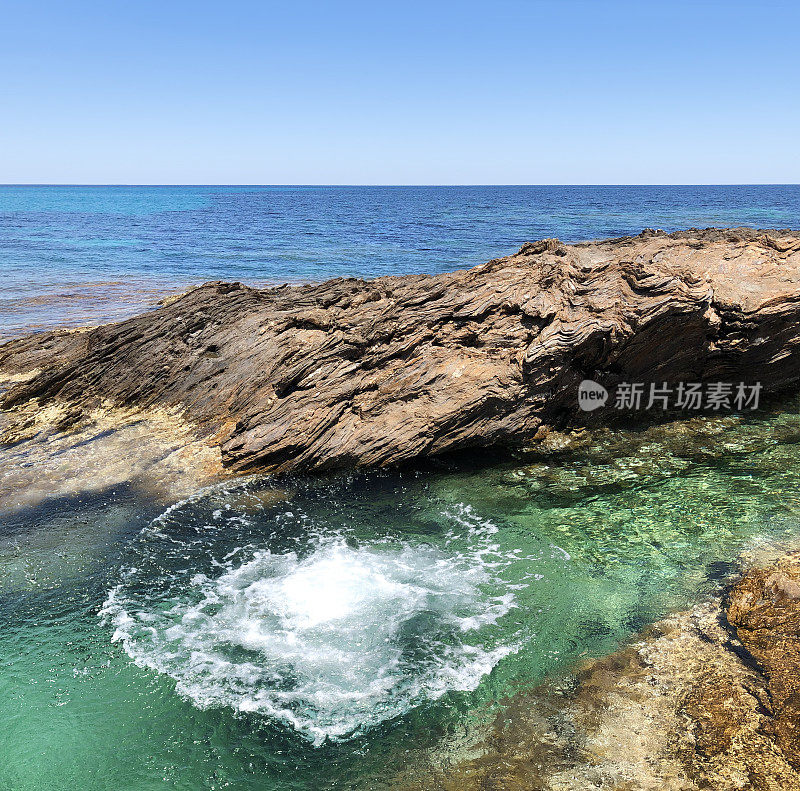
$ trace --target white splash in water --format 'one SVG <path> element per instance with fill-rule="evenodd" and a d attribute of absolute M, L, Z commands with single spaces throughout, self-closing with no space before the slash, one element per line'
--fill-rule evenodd
<path fill-rule="evenodd" d="M 224 573 L 213 579 L 201 573 L 182 581 L 179 592 L 151 606 L 139 595 L 132 595 L 125 582 L 111 593 L 102 612 L 116 627 L 114 636 L 138 664 L 158 670 L 177 680 L 177 691 L 201 707 L 227 705 L 240 712 L 259 712 L 294 728 L 314 744 L 346 738 L 453 690 L 471 691 L 513 646 L 494 646 L 480 633 L 515 606 L 514 590 L 500 587 L 487 541 L 493 530 L 467 517 L 474 548 L 466 553 L 388 540 L 353 547 L 341 536 L 330 538 L 311 537 L 310 551 L 302 557 L 293 551 L 277 555 L 265 549 L 256 550 L 244 564 L 223 563 Z"/>

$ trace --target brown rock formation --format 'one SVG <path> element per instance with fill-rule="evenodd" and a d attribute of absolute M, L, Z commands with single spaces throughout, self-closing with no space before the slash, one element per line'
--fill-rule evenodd
<path fill-rule="evenodd" d="M 727 602 L 711 602 L 657 623 L 647 638 L 608 657 L 588 662 L 569 680 L 550 684 L 512 698 L 499 714 L 485 741 L 474 749 L 479 755 L 442 771 L 432 767 L 428 777 L 407 787 L 418 790 L 584 791 L 589 788 L 613 791 L 800 791 L 798 686 L 800 681 L 800 553 L 792 553 L 770 568 L 752 570 L 734 587 Z"/>
<path fill-rule="evenodd" d="M 37 367 L 41 372 L 7 391 L 1 405 L 8 408 L 30 400 L 67 402 L 73 418 L 103 402 L 124 407 L 178 407 L 222 448 L 223 462 L 234 470 L 312 468 L 386 464 L 463 448 L 518 445 L 530 441 L 543 426 L 564 423 L 577 416 L 576 386 L 590 377 L 611 389 L 621 381 L 761 381 L 767 391 L 779 391 L 800 382 L 800 234 L 739 229 L 730 231 L 646 232 L 637 237 L 566 246 L 553 239 L 524 245 L 517 254 L 467 270 L 439 276 L 386 277 L 371 281 L 335 280 L 316 285 L 259 290 L 236 284 L 208 283 L 151 313 L 82 333 L 43 333 L 0 346 L 0 367 L 14 375 Z"/>
<path fill-rule="evenodd" d="M 767 701 L 765 706 L 770 716 L 763 729 L 775 742 L 795 769 L 800 773 L 800 555 L 789 555 L 774 568 L 751 571 L 734 590 L 728 613 L 728 618 L 742 644 L 767 679 Z"/>

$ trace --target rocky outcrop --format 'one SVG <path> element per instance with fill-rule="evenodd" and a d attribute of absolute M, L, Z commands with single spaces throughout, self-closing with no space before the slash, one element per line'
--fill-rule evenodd
<path fill-rule="evenodd" d="M 757 668 L 766 679 L 763 731 L 776 745 L 800 777 L 800 554 L 785 557 L 776 567 L 750 572 L 735 589 L 727 613 L 729 622 Z"/>
<path fill-rule="evenodd" d="M 208 283 L 143 316 L 80 333 L 42 333 L 0 346 L 0 367 L 13 376 L 39 368 L 33 377 L 10 387 L 1 403 L 8 410 L 29 401 L 67 403 L 67 422 L 98 406 L 178 408 L 222 450 L 223 463 L 235 470 L 278 470 L 387 464 L 464 448 L 521 445 L 541 435 L 545 427 L 585 419 L 577 408 L 577 385 L 588 377 L 612 390 L 619 382 L 760 381 L 767 392 L 786 389 L 800 382 L 800 234 L 739 229 L 671 234 L 646 230 L 640 236 L 567 246 L 553 239 L 524 245 L 517 254 L 464 271 L 436 276 L 383 277 L 372 281 L 338 279 L 315 285 L 258 290 L 235 283 Z"/>
<path fill-rule="evenodd" d="M 791 553 L 774 565 L 748 572 L 733 588 L 726 599 L 709 602 L 689 612 L 676 614 L 655 625 L 644 639 L 608 657 L 588 662 L 571 677 L 516 696 L 503 707 L 484 741 L 472 749 L 480 755 L 443 770 L 432 767 L 425 780 L 407 785 L 417 791 L 488 789 L 539 791 L 584 791 L 590 789 L 638 791 L 800 791 L 800 766 L 798 692 L 800 685 L 800 553 Z"/>

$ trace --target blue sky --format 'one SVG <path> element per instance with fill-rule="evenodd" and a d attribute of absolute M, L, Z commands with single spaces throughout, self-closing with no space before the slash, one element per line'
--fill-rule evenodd
<path fill-rule="evenodd" d="M 121 2 L 3 2 L 0 30 L 0 182 L 100 183 L 387 184 L 696 183 L 800 182 L 800 57 L 797 42 L 800 8 L 795 2 L 578 2 L 327 2 L 184 2 L 177 0 Z"/>

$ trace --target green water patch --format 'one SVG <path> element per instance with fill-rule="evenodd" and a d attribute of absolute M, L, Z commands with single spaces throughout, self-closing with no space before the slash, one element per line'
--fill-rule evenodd
<path fill-rule="evenodd" d="M 508 694 L 562 672 L 579 658 L 610 652 L 647 624 L 718 590 L 742 556 L 797 541 L 800 531 L 800 416 L 793 402 L 759 419 L 704 418 L 638 431 L 577 435 L 506 463 L 280 480 L 253 478 L 205 490 L 141 524 L 146 508 L 113 508 L 102 496 L 80 509 L 69 503 L 0 525 L 0 568 L 18 568 L 26 553 L 48 560 L 40 583 L 0 585 L 0 786 L 4 789 L 266 789 L 391 788 L 446 757 L 441 746 L 476 731 Z M 75 510 L 83 527 L 73 553 L 48 552 L 48 524 L 68 543 L 63 521 Z"/>

